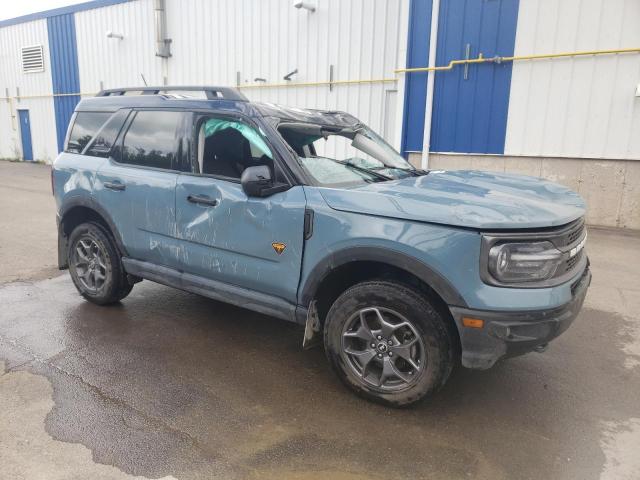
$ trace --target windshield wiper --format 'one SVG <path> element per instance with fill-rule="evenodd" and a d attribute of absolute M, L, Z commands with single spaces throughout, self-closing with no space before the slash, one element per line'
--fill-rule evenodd
<path fill-rule="evenodd" d="M 405 170 L 411 172 L 412 175 L 417 177 L 422 176 L 428 175 L 430 172 L 429 170 L 417 169 L 412 169 L 408 170 Z"/>
<path fill-rule="evenodd" d="M 350 161 L 346 161 L 331 159 L 338 163 L 352 168 L 355 170 L 366 173 L 379 179 L 384 181 L 393 180 L 393 177 L 388 176 L 371 169 L 366 168 L 349 162 Z"/>

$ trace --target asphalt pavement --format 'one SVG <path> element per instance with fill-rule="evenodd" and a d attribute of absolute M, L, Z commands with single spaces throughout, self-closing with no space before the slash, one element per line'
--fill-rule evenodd
<path fill-rule="evenodd" d="M 67 274 L 56 270 L 55 213 L 47 166 L 0 162 L 0 479 L 110 479 L 114 478 L 255 479 L 567 479 L 638 480 L 640 471 L 640 233 L 590 228 L 587 247 L 594 277 L 583 311 L 570 329 L 551 344 L 548 350 L 505 361 L 488 371 L 457 370 L 443 390 L 432 399 L 409 409 L 395 410 L 369 403 L 346 391 L 330 371 L 321 349 L 301 350 L 302 330 L 296 325 L 144 281 L 119 306 L 97 307 L 80 298 Z"/>

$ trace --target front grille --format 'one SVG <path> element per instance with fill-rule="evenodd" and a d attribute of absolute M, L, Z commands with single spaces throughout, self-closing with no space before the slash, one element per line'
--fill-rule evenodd
<path fill-rule="evenodd" d="M 563 267 L 559 269 L 555 276 L 560 276 L 558 275 L 564 274 L 570 271 L 579 263 L 582 258 L 584 254 L 584 249 L 574 256 L 566 260 L 565 261 Z"/>
<path fill-rule="evenodd" d="M 584 232 L 584 225 L 581 226 L 581 227 L 574 230 L 574 231 L 567 235 L 567 241 L 569 244 L 574 242 L 578 240 L 582 235 L 583 230 Z"/>
<path fill-rule="evenodd" d="M 569 259 L 565 262 L 567 267 L 566 270 L 569 270 L 575 266 L 578 262 L 582 255 L 582 252 L 580 252 L 580 253 Z"/>
<path fill-rule="evenodd" d="M 566 274 L 575 268 L 580 262 L 584 254 L 584 248 L 580 251 L 571 256 L 571 250 L 577 246 L 584 239 L 585 233 L 585 228 L 584 221 L 582 218 L 561 229 L 556 235 L 551 234 L 550 239 L 558 249 L 564 252 L 565 256 L 565 260 L 562 266 L 556 271 L 555 278 Z"/>
<path fill-rule="evenodd" d="M 550 232 L 550 239 L 558 249 L 562 249 L 580 241 L 582 239 L 585 228 L 584 221 L 582 218 L 562 228 L 555 234 Z"/>

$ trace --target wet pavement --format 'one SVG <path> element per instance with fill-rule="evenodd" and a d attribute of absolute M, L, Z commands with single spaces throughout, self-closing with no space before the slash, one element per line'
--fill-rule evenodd
<path fill-rule="evenodd" d="M 66 272 L 49 280 L 34 264 L 30 279 L 0 284 L 0 478 L 213 478 L 460 479 L 640 479 L 640 300 L 640 235 L 591 229 L 588 247 L 594 278 L 584 309 L 573 326 L 544 352 L 508 360 L 483 373 L 459 369 L 436 397 L 407 410 L 393 410 L 363 401 L 344 389 L 329 369 L 322 350 L 301 350 L 302 330 L 296 325 L 144 281 L 119 306 L 97 307 L 81 299 Z M 14 190 L 10 195 L 24 195 L 24 209 L 32 197 L 50 208 L 51 197 L 33 197 L 30 191 Z M 10 222 L 1 211 L 0 227 Z M 5 263 L 0 259 L 1 272 L 8 277 Z M 8 194 L 0 187 L 0 202 Z M 21 176 L 20 166 L 10 174 Z"/>

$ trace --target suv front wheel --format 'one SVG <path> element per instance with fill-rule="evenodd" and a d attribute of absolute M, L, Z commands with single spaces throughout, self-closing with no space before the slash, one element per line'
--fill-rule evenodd
<path fill-rule="evenodd" d="M 446 382 L 454 364 L 454 344 L 444 319 L 423 294 L 405 285 L 388 281 L 370 281 L 355 285 L 344 292 L 334 303 L 327 316 L 324 331 L 324 341 L 326 354 L 335 372 L 347 386 L 363 397 L 391 406 L 403 406 L 411 404 L 436 391 Z"/>
<path fill-rule="evenodd" d="M 111 237 L 100 224 L 92 223 L 83 223 L 75 228 L 71 234 L 69 240 L 68 258 L 70 275 L 79 293 L 86 299 L 96 304 L 103 305 L 117 302 L 127 296 L 132 289 L 132 285 L 128 280 L 123 268 L 120 255 Z"/>

